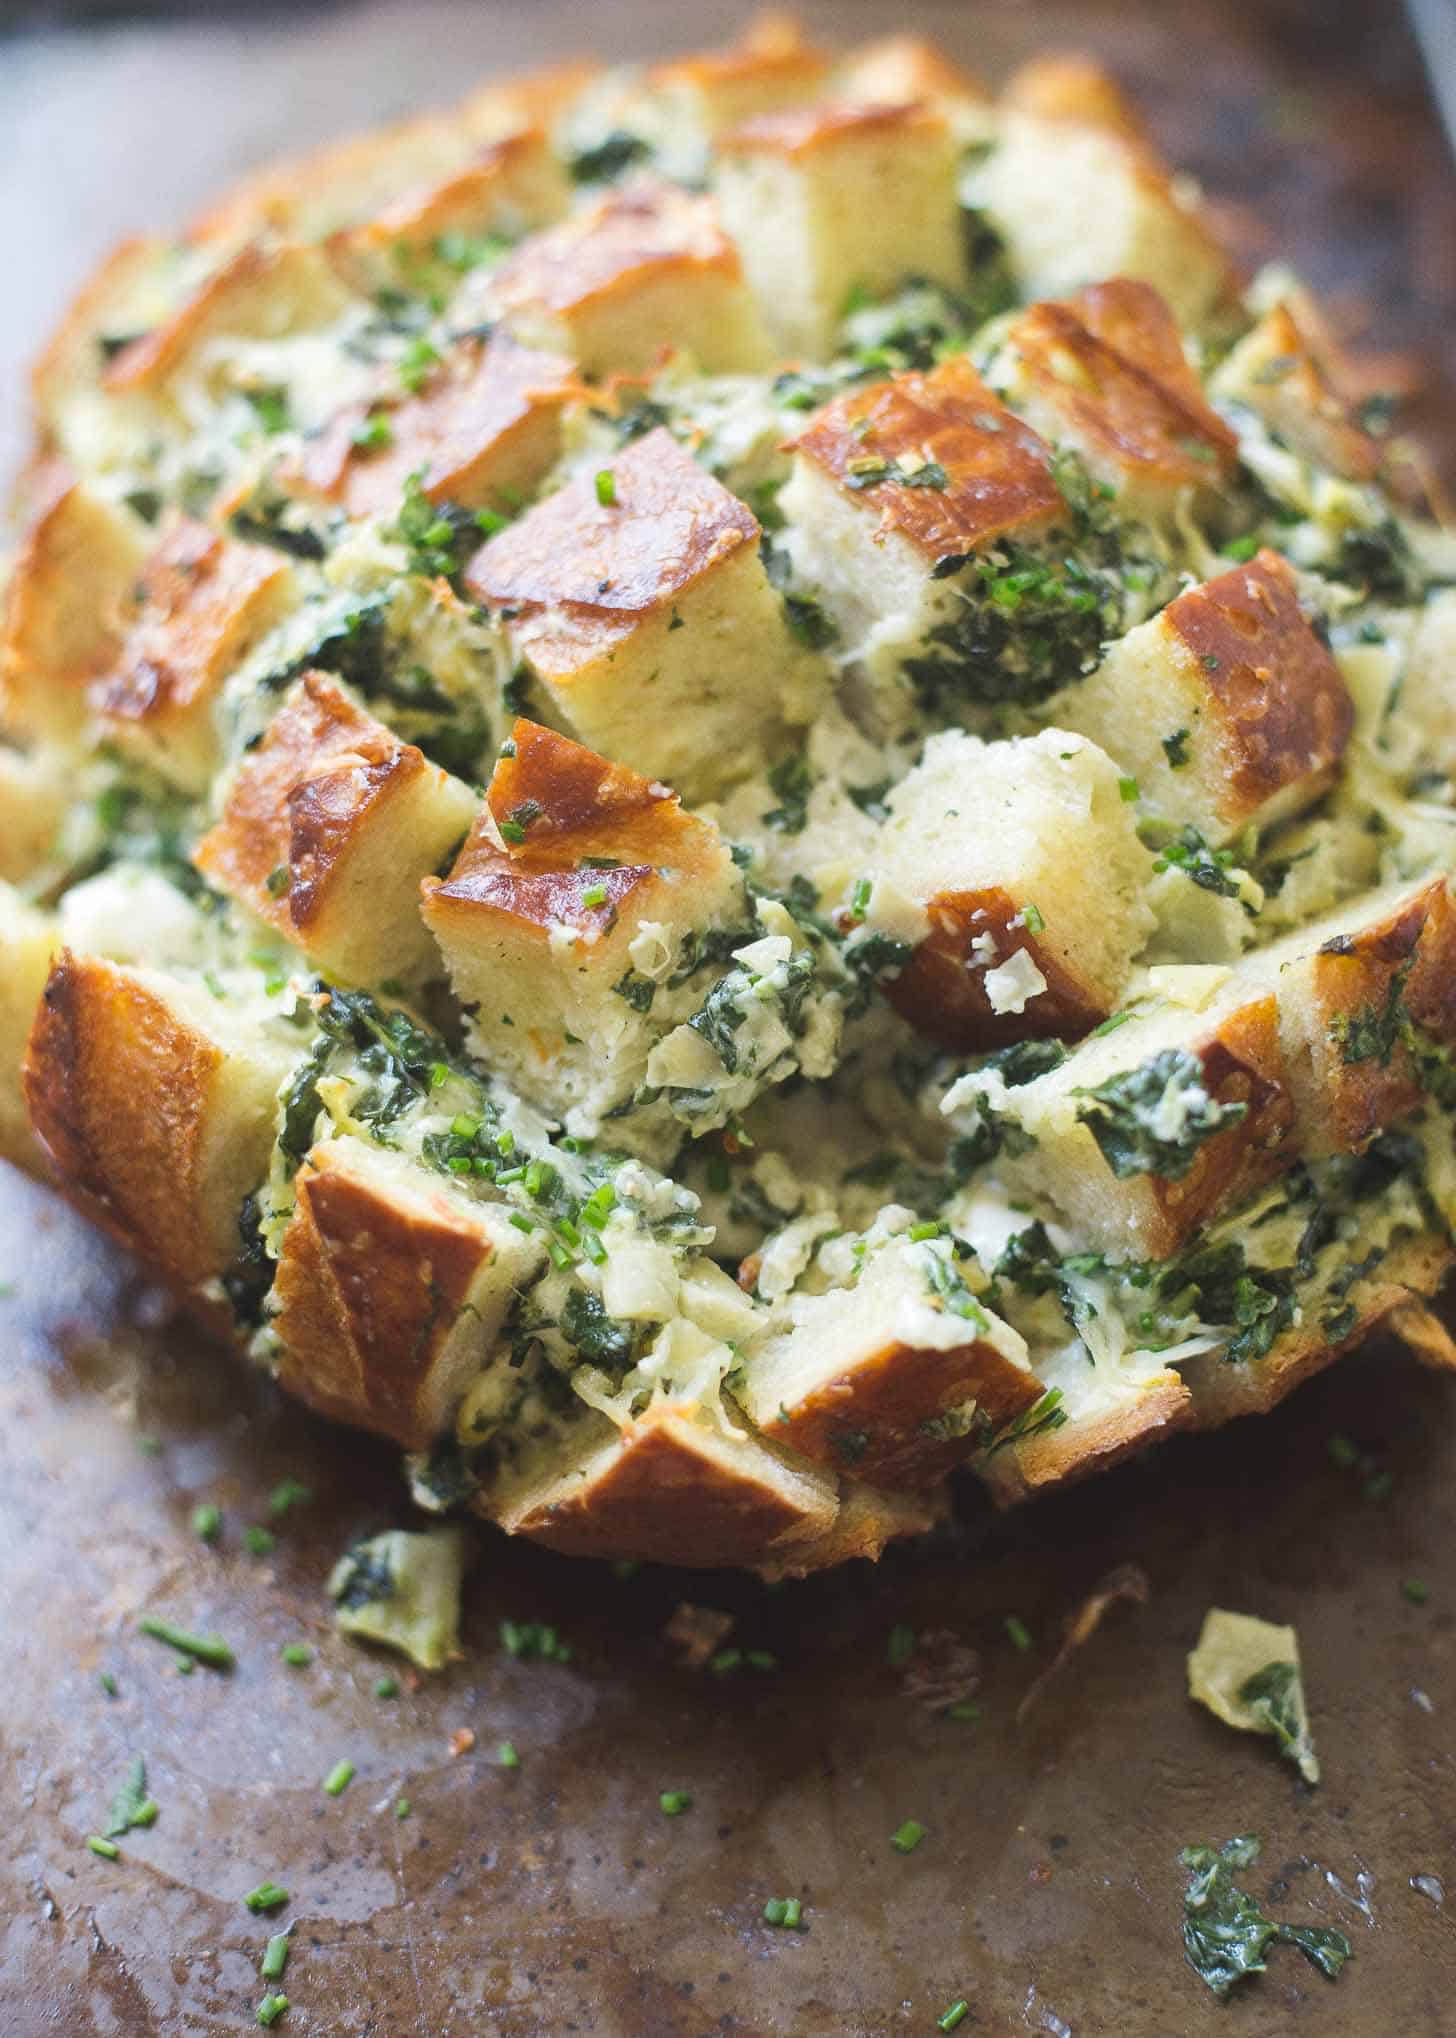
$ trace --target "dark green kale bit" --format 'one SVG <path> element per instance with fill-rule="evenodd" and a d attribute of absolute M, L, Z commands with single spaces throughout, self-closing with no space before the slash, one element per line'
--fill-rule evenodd
<path fill-rule="evenodd" d="M 1383 1001 L 1370 1003 L 1349 1015 L 1338 1015 L 1330 1022 L 1330 1034 L 1339 1045 L 1346 1065 L 1373 1060 L 1387 1067 L 1405 1031 L 1404 992 L 1412 964 L 1408 959 L 1392 976 Z M 1343 953 L 1338 938 L 1321 949 L 1322 953 Z"/>
<path fill-rule="evenodd" d="M 965 608 L 953 620 L 929 631 L 923 653 L 906 661 L 905 670 L 928 712 L 945 715 L 965 704 L 1034 706 L 1096 667 L 1104 638 L 1114 630 L 1121 606 L 1115 580 L 1074 555 L 1042 554 L 1008 541 L 982 556 L 943 562 L 948 572 L 964 573 Z"/>
<path fill-rule="evenodd" d="M 807 803 L 816 780 L 803 756 L 789 756 L 773 767 L 768 775 L 769 786 L 779 801 L 778 805 L 760 816 L 765 825 L 786 835 L 796 835 L 802 832 L 807 822 Z"/>
<path fill-rule="evenodd" d="M 611 132 L 598 143 L 574 153 L 568 159 L 567 168 L 573 182 L 580 185 L 615 181 L 626 170 L 650 156 L 651 148 L 646 139 L 621 129 Z"/>
<path fill-rule="evenodd" d="M 1164 840 L 1164 824 L 1150 823 L 1140 831 L 1147 845 L 1157 851 L 1153 872 L 1160 873 L 1171 868 L 1179 870 L 1195 884 L 1220 896 L 1237 899 L 1241 897 L 1241 884 L 1230 872 L 1234 864 L 1234 852 L 1227 848 L 1213 849 L 1197 829 L 1186 825 Z M 1255 909 L 1244 901 L 1244 910 L 1253 916 Z"/>
<path fill-rule="evenodd" d="M 1087 1125 L 1112 1172 L 1121 1180 L 1148 1173 L 1171 1181 L 1186 1177 L 1206 1140 L 1242 1121 L 1249 1108 L 1244 1102 L 1219 1103 L 1204 1089 L 1202 1065 L 1186 1050 L 1169 1047 L 1133 1069 L 1127 1070 L 1090 1089 L 1080 1091 L 1079 1120 Z"/>
<path fill-rule="evenodd" d="M 454 579 L 463 567 L 467 556 L 489 535 L 500 528 L 503 520 L 497 513 L 487 510 L 473 511 L 451 501 L 433 502 L 424 490 L 422 468 L 407 477 L 402 503 L 395 523 L 385 534 L 405 546 L 409 571 L 430 578 Z"/>
<path fill-rule="evenodd" d="M 635 1334 L 632 1326 L 609 1316 L 600 1296 L 584 1286 L 573 1286 L 562 1308 L 559 1327 L 562 1335 L 586 1361 L 620 1373 L 632 1363 L 635 1347 Z"/>
<path fill-rule="evenodd" d="M 1238 1699 L 1248 1706 L 1253 1717 L 1272 1732 L 1281 1754 L 1295 1764 L 1308 1783 L 1318 1782 L 1319 1768 L 1310 1734 L 1304 1720 L 1300 1672 L 1296 1663 L 1275 1661 L 1253 1674 L 1238 1688 Z"/>
<path fill-rule="evenodd" d="M 1184 1848 L 1178 1859 L 1192 1873 L 1184 1899 L 1183 1937 L 1186 1957 L 1194 1970 L 1217 1995 L 1225 1996 L 1240 1979 L 1265 1971 L 1267 1948 L 1281 1942 L 1297 1946 L 1329 1979 L 1337 1979 L 1352 1950 L 1343 1933 L 1329 1927 L 1298 1927 L 1274 1922 L 1266 1916 L 1257 1902 L 1233 1882 L 1233 1871 L 1251 1865 L 1261 1849 L 1253 1836 L 1240 1836 L 1217 1852 L 1207 1845 Z"/>
<path fill-rule="evenodd" d="M 996 1431 L 985 1446 L 985 1456 L 991 1457 L 1004 1448 L 1028 1440 L 1036 1435 L 1049 1433 L 1068 1421 L 1068 1415 L 1062 1406 L 1063 1392 L 1059 1387 L 1048 1390 L 1033 1404 Z"/>

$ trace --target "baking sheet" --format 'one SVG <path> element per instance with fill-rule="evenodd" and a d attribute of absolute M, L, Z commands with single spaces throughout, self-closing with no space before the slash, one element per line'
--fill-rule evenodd
<path fill-rule="evenodd" d="M 1433 1878 L 1455 1892 L 1456 1431 L 1450 1386 L 1386 1347 L 1344 1363 L 1271 1417 L 1170 1447 L 1077 1493 L 999 1518 L 968 1488 L 946 1533 L 885 1560 L 771 1592 L 742 1578 L 644 1570 L 628 1580 L 485 1536 L 467 1594 L 466 1662 L 391 1701 L 372 1694 L 388 1664 L 333 1637 L 321 1579 L 351 1536 L 406 1516 L 392 1453 L 313 1421 L 176 1322 L 163 1299 L 46 1193 L 0 1171 L 0 1614 L 5 1672 L 0 1747 L 11 1789 L 0 1862 L 0 2029 L 19 2038 L 157 2038 L 251 2029 L 267 1923 L 240 1900 L 267 1876 L 293 1892 L 287 2034 L 638 2034 L 927 2032 L 955 1998 L 971 2004 L 960 2032 L 1436 2034 L 1456 2030 L 1456 1944 Z M 1282 243 L 1391 349 L 1439 360 L 1456 295 L 1456 195 L 1410 56 L 1390 30 L 1352 55 L 1366 11 L 1309 9 L 1089 10 L 988 6 L 920 14 L 993 76 L 1036 41 L 1081 33 L 1123 66 L 1167 143 L 1217 181 L 1248 244 Z M 607 4 L 590 11 L 420 8 L 249 31 L 150 32 L 26 51 L 27 124 L 16 136 L 39 301 L 112 232 L 175 214 L 254 154 L 360 119 L 488 69 L 590 42 L 619 52 L 685 41 L 679 10 Z M 1263 1743 L 1229 1733 L 1183 1696 L 1183 1658 L 1212 1602 L 1298 1623 L 1325 1782 L 1311 1794 Z M 1334 1986 L 1285 1948 L 1224 2007 L 1182 1962 L 1180 1846 L 1255 1830 L 1265 1849 L 1246 1881 L 1280 1918 L 1340 1925 L 1357 1955 Z M 919 1704 L 887 1657 L 893 1628 L 946 1631 L 979 1657 L 978 1720 L 949 1720 Z M 1077 1602 L 1111 1566 L 1133 1559 L 1150 1575 L 1148 1604 L 1118 1607 L 1018 1728 L 1014 1713 Z M 773 1655 L 777 1668 L 695 1673 L 677 1667 L 661 1629 L 683 1599 L 732 1614 L 730 1645 Z M 161 1813 L 108 1863 L 84 1847 L 137 1753 Z M 237 1669 L 186 1676 L 135 1625 L 144 1610 L 227 1635 Z M 77 230 L 45 232 L 44 140 L 65 117 L 97 220 L 75 206 L 74 167 L 55 171 Z M 499 1645 L 501 1619 L 551 1621 L 573 1648 L 571 1664 L 514 1661 Z M 285 1477 L 314 1490 L 261 1559 L 239 1540 Z M 801 1896 L 807 1931 L 772 1931 L 760 1919 L 767 1898 Z M 845 34 L 894 24 L 882 7 L 819 8 Z M 223 1508 L 224 1540 L 210 1549 L 188 1530 L 199 1500 Z M 358 1774 L 337 1799 L 320 1781 L 345 1756 Z M 903 1857 L 889 1837 L 909 1817 L 928 1835 Z M 12 347 L 22 326 L 15 271 L 4 313 Z M 662 1790 L 691 1791 L 691 1810 L 665 1818 Z M 279 1660 L 297 1639 L 317 1650 L 307 1670 Z M 1330 1438 L 1352 1439 L 1361 1463 L 1336 1464 Z M 700 41 L 728 11 L 709 7 L 690 26 Z M 0 109 L 17 72 L 0 49 Z M 74 127 L 89 106 L 107 131 Z"/>

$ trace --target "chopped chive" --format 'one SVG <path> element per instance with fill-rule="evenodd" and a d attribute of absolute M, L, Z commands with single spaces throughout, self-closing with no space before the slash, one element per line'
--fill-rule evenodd
<path fill-rule="evenodd" d="M 234 1666 L 234 1653 L 224 1639 L 214 1634 L 195 1634 L 157 1617 L 147 1616 L 140 1619 L 139 1626 L 143 1633 L 172 1647 L 190 1664 L 194 1660 L 223 1671 Z"/>
<path fill-rule="evenodd" d="M 275 1538 L 271 1531 L 259 1525 L 248 1525 L 243 1532 L 242 1540 L 247 1551 L 254 1557 L 262 1558 L 271 1553 L 275 1545 Z"/>
<path fill-rule="evenodd" d="M 1360 1455 L 1358 1447 L 1350 1438 L 1341 1434 L 1335 1434 L 1328 1439 L 1327 1447 L 1330 1458 L 1336 1466 L 1342 1469 L 1351 1469 L 1358 1463 Z"/>
<path fill-rule="evenodd" d="M 114 1675 L 108 1670 L 102 1670 L 98 1676 L 98 1681 L 103 1692 L 110 1698 L 116 1698 L 118 1694 L 118 1686 Z"/>
<path fill-rule="evenodd" d="M 917 1820 L 907 1818 L 891 1837 L 891 1844 L 899 1853 L 906 1854 L 913 1852 L 925 1837 L 927 1829 Z"/>
<path fill-rule="evenodd" d="M 1134 1015 L 1131 1010 L 1124 1010 L 1113 1014 L 1093 1029 L 1090 1037 L 1097 1038 L 1107 1035 L 1132 1019 Z"/>
<path fill-rule="evenodd" d="M 215 1503 L 207 1502 L 194 1507 L 191 1519 L 192 1531 L 199 1539 L 209 1544 L 217 1543 L 222 1531 L 222 1513 Z"/>
<path fill-rule="evenodd" d="M 388 1700 L 397 1697 L 401 1688 L 397 1679 L 390 1675 L 380 1676 L 373 1686 L 373 1694 L 377 1699 Z"/>
<path fill-rule="evenodd" d="M 141 1434 L 136 1439 L 136 1447 L 141 1454 L 150 1457 L 156 1457 L 161 1455 L 163 1447 L 162 1440 L 153 1434 Z"/>
<path fill-rule="evenodd" d="M 504 840 L 514 845 L 525 842 L 526 832 L 521 823 L 508 818 L 498 822 L 499 831 Z"/>
<path fill-rule="evenodd" d="M 912 1628 L 904 1624 L 896 1624 L 891 1630 L 887 1646 L 887 1660 L 891 1668 L 901 1668 L 915 1650 L 915 1634 Z"/>
<path fill-rule="evenodd" d="M 725 1675 L 739 1668 L 744 1660 L 741 1649 L 729 1647 L 717 1652 L 711 1657 L 709 1664 L 710 1671 L 716 1675 Z"/>
<path fill-rule="evenodd" d="M 1125 803 L 1132 803 L 1137 801 L 1140 796 L 1139 784 L 1136 777 L 1124 775 L 1119 778 L 1119 792 L 1121 800 Z"/>
<path fill-rule="evenodd" d="M 254 1914 L 263 1913 L 277 1908 L 289 1901 L 289 1891 L 270 1879 L 265 1881 L 246 1894 L 243 1899 L 245 1906 Z"/>
<path fill-rule="evenodd" d="M 615 478 L 611 470 L 605 469 L 597 472 L 595 476 L 595 492 L 598 503 L 603 506 L 614 506 L 616 502 Z"/>
<path fill-rule="evenodd" d="M 324 1780 L 322 1786 L 325 1793 L 334 1797 L 341 1795 L 355 1775 L 355 1765 L 345 1757 L 337 1762 Z"/>
<path fill-rule="evenodd" d="M 533 1232 L 536 1227 L 534 1219 L 520 1211 L 512 1211 L 508 1220 L 514 1228 L 527 1233 Z"/>
<path fill-rule="evenodd" d="M 409 1817 L 412 1809 L 411 1802 L 408 1798 L 402 1797 L 395 1802 L 394 1810 L 396 1818 L 402 1820 Z"/>
<path fill-rule="evenodd" d="M 289 890 L 291 879 L 290 869 L 287 864 L 281 863 L 269 871 L 265 880 L 265 889 L 270 897 L 277 898 Z"/>
<path fill-rule="evenodd" d="M 311 1488 L 296 1479 L 286 1479 L 274 1488 L 268 1499 L 268 1512 L 271 1518 L 279 1519 L 296 1507 L 308 1503 L 313 1497 Z"/>
<path fill-rule="evenodd" d="M 583 889 L 580 900 L 585 907 L 598 907 L 603 905 L 607 902 L 608 894 L 607 888 L 604 884 L 598 883 Z"/>
<path fill-rule="evenodd" d="M 759 1649 L 745 1651 L 744 1659 L 750 1668 L 763 1672 L 775 1670 L 779 1667 L 779 1659 L 772 1652 Z"/>
<path fill-rule="evenodd" d="M 774 1927 L 793 1930 L 805 1929 L 802 1919 L 802 1904 L 799 1898 L 771 1899 L 765 1904 L 762 1915 L 766 1923 Z"/>
<path fill-rule="evenodd" d="M 1381 1501 L 1388 1497 L 1393 1488 L 1394 1480 L 1390 1471 L 1382 1470 L 1376 1472 L 1364 1483 L 1364 1498 L 1373 1501 Z"/>
<path fill-rule="evenodd" d="M 98 1835 L 89 1836 L 86 1843 L 92 1853 L 112 1861 L 120 1857 L 120 1849 L 113 1841 Z"/>
<path fill-rule="evenodd" d="M 291 1667 L 299 1668 L 307 1667 L 312 1663 L 314 1652 L 309 1645 L 298 1643 L 291 1643 L 283 1646 L 280 1652 L 281 1660 Z"/>
<path fill-rule="evenodd" d="M 277 2022 L 289 2008 L 289 1999 L 285 1994 L 275 1992 L 268 1995 L 259 2003 L 256 2013 L 256 2021 L 259 2026 L 269 2028 Z"/>
<path fill-rule="evenodd" d="M 1006 1616 L 1004 1624 L 1006 1634 L 1018 1652 L 1027 1653 L 1033 1648 L 1033 1641 L 1030 1632 L 1023 1621 L 1015 1615 Z"/>
<path fill-rule="evenodd" d="M 969 2004 L 966 1999 L 960 1998 L 948 2006 L 936 2022 L 936 2027 L 939 2031 L 949 2033 L 957 2028 L 969 2013 Z"/>
<path fill-rule="evenodd" d="M 279 1979 L 284 1973 L 290 1953 L 290 1936 L 293 1928 L 291 1923 L 284 1931 L 269 1937 L 260 1966 L 260 1978 L 269 1981 Z"/>
<path fill-rule="evenodd" d="M 958 1722 L 971 1722 L 980 1720 L 984 1715 L 984 1707 L 974 1700 L 962 1700 L 954 1703 L 947 1708 L 947 1717 Z"/>
<path fill-rule="evenodd" d="M 1408 1578 L 1402 1582 L 1401 1590 L 1408 1601 L 1414 1605 L 1425 1605 L 1430 1598 L 1431 1588 L 1425 1581 L 1415 1578 Z"/>
<path fill-rule="evenodd" d="M 858 920 L 863 920 L 870 906 L 873 890 L 872 879 L 861 877 L 854 884 L 851 896 L 850 907 L 851 914 Z"/>
<path fill-rule="evenodd" d="M 499 1744 L 497 1752 L 497 1762 L 500 1767 L 513 1770 L 520 1767 L 520 1757 L 513 1743 L 509 1741 L 504 1741 Z"/>
<path fill-rule="evenodd" d="M 939 1237 L 942 1229 L 939 1220 L 928 1220 L 912 1226 L 907 1235 L 910 1242 L 921 1242 Z"/>
<path fill-rule="evenodd" d="M 1022 910 L 1022 922 L 1027 932 L 1033 935 L 1039 934 L 1045 930 L 1045 918 L 1034 903 L 1028 903 Z"/>
<path fill-rule="evenodd" d="M 393 443 L 393 428 L 388 418 L 382 415 L 373 415 L 355 426 L 351 434 L 351 443 L 357 447 L 367 450 L 384 449 Z"/>
<path fill-rule="evenodd" d="M 682 1790 L 664 1790 L 659 1795 L 659 1807 L 662 1813 L 669 1817 L 675 1817 L 680 1815 L 693 1805 L 692 1794 Z"/>

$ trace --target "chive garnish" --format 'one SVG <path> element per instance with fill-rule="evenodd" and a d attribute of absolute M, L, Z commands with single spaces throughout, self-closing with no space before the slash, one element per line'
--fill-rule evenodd
<path fill-rule="evenodd" d="M 225 1640 L 218 1635 L 192 1633 L 158 1617 L 146 1616 L 139 1621 L 140 1630 L 145 1634 L 173 1648 L 190 1664 L 195 1660 L 218 1670 L 230 1669 L 236 1661 L 233 1652 Z"/>
<path fill-rule="evenodd" d="M 499 1744 L 497 1755 L 498 1765 L 504 1768 L 513 1770 L 520 1767 L 520 1757 L 513 1743 L 509 1741 L 504 1741 Z"/>
<path fill-rule="evenodd" d="M 275 1538 L 270 1530 L 258 1525 L 249 1525 L 244 1530 L 242 1539 L 245 1547 L 252 1556 L 261 1558 L 271 1553 L 275 1545 Z"/>
<path fill-rule="evenodd" d="M 396 1801 L 394 1809 L 396 1818 L 403 1820 L 410 1816 L 412 1808 L 410 1799 L 402 1797 Z"/>
<path fill-rule="evenodd" d="M 256 2021 L 259 2026 L 269 2028 L 279 2020 L 289 2007 L 289 1997 L 280 1993 L 271 1993 L 259 2003 L 256 2013 Z"/>
<path fill-rule="evenodd" d="M 398 1680 L 394 1676 L 387 1675 L 379 1678 L 375 1683 L 373 1689 L 373 1695 L 377 1698 L 383 1700 L 393 1699 L 399 1695 L 400 1687 Z"/>
<path fill-rule="evenodd" d="M 662 1813 L 669 1817 L 675 1817 L 680 1815 L 693 1805 L 692 1794 L 682 1790 L 664 1790 L 659 1795 L 659 1806 Z"/>
<path fill-rule="evenodd" d="M 1006 1634 L 1016 1649 L 1023 1653 L 1029 1652 L 1033 1646 L 1032 1637 L 1024 1622 L 1016 1615 L 1006 1616 L 1004 1624 Z"/>
<path fill-rule="evenodd" d="M 268 1499 L 268 1514 L 274 1519 L 279 1519 L 294 1508 L 305 1504 L 312 1499 L 312 1489 L 296 1479 L 286 1479 L 274 1488 Z"/>
<path fill-rule="evenodd" d="M 209 1544 L 216 1543 L 221 1535 L 222 1525 L 222 1514 L 217 1505 L 209 1501 L 198 1505 L 194 1508 L 191 1519 L 192 1532 L 201 1540 Z"/>
<path fill-rule="evenodd" d="M 87 1846 L 95 1854 L 109 1860 L 115 1860 L 120 1856 L 120 1850 L 113 1841 L 98 1835 L 94 1835 L 87 1838 Z"/>
<path fill-rule="evenodd" d="M 281 1660 L 288 1665 L 296 1668 L 307 1667 L 312 1663 L 314 1652 L 309 1645 L 298 1643 L 291 1643 L 283 1646 L 280 1652 Z"/>
<path fill-rule="evenodd" d="M 616 502 L 615 478 L 611 470 L 605 469 L 597 472 L 595 476 L 595 492 L 598 503 L 602 506 L 614 506 Z"/>
<path fill-rule="evenodd" d="M 289 1902 L 288 1890 L 270 1879 L 263 1882 L 245 1895 L 243 1899 L 246 1907 L 255 1914 L 269 1911 Z"/>
<path fill-rule="evenodd" d="M 891 1844 L 899 1853 L 906 1854 L 914 1851 L 925 1837 L 927 1829 L 917 1820 L 907 1818 L 891 1837 Z"/>
<path fill-rule="evenodd" d="M 960 1998 L 948 2006 L 937 2020 L 936 2027 L 939 2031 L 948 2033 L 954 2031 L 969 2013 L 969 2004 L 966 1999 Z"/>
<path fill-rule="evenodd" d="M 771 1899 L 765 1904 L 762 1915 L 766 1923 L 777 1928 L 796 1930 L 806 1929 L 802 1919 L 802 1904 L 799 1898 Z"/>
<path fill-rule="evenodd" d="M 290 1951 L 290 1937 L 293 1927 L 291 1923 L 284 1931 L 269 1938 L 260 1966 L 260 1978 L 269 1981 L 279 1979 L 285 1971 Z"/>
<path fill-rule="evenodd" d="M 346 1757 L 335 1764 L 323 1782 L 322 1788 L 326 1794 L 337 1797 L 345 1790 L 355 1774 L 355 1766 Z"/>

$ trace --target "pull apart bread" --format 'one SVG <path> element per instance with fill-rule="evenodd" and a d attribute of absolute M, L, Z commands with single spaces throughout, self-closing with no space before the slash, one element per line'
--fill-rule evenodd
<path fill-rule="evenodd" d="M 1007 1501 L 1086 1475 L 1172 1431 L 1259 1409 L 1383 1323 L 1434 1364 L 1456 1359 L 1428 1306 L 1448 1269 L 1456 1210 L 1456 539 L 1412 501 L 1307 295 L 1279 275 L 1246 287 L 1111 80 L 1080 58 L 1047 57 L 995 97 L 931 45 L 899 36 L 836 57 L 775 15 L 733 47 L 634 70 L 565 66 L 257 175 L 181 234 L 128 243 L 82 291 L 34 375 L 37 428 L 0 636 L 0 1151 L 51 1178 L 294 1396 L 402 1446 L 414 1495 L 577 1554 L 804 1572 L 931 1526 L 959 1466 Z"/>

